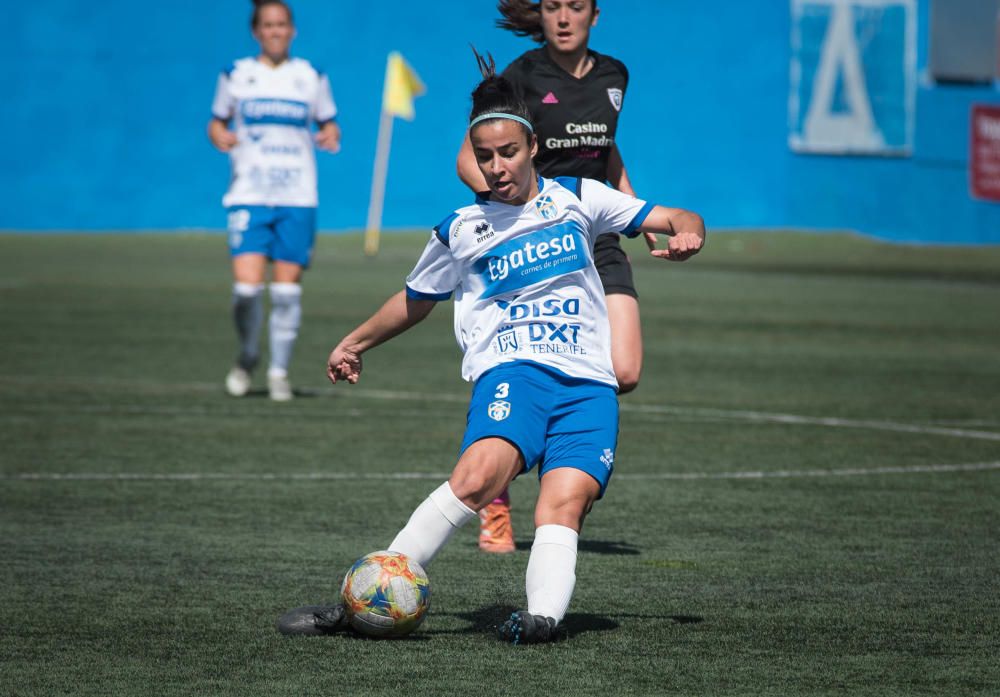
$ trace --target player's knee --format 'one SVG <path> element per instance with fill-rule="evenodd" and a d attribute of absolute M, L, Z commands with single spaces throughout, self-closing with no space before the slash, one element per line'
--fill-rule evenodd
<path fill-rule="evenodd" d="M 455 496 L 471 509 L 478 511 L 493 498 L 491 486 L 493 482 L 493 478 L 480 471 L 463 470 L 462 472 L 455 472 L 448 481 Z"/>
<path fill-rule="evenodd" d="M 582 528 L 583 522 L 592 507 L 594 501 L 593 497 L 582 494 L 552 497 L 545 501 L 539 501 L 535 511 L 535 527 L 551 524 L 561 525 L 578 531 Z"/>

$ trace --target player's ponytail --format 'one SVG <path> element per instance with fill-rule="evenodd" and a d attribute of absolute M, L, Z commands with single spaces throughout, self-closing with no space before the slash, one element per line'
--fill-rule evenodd
<path fill-rule="evenodd" d="M 515 35 L 529 37 L 537 43 L 545 43 L 541 14 L 541 3 L 528 0 L 499 0 L 497 8 L 502 17 L 496 21 L 496 26 L 514 33 Z M 590 0 L 592 11 L 597 9 L 597 0 Z"/>
<path fill-rule="evenodd" d="M 495 60 L 488 52 L 485 57 L 472 48 L 483 79 L 472 92 L 472 108 L 469 119 L 471 126 L 482 121 L 490 120 L 491 115 L 498 115 L 493 118 L 509 118 L 521 124 L 529 136 L 533 131 L 530 121 L 531 117 L 528 108 L 517 92 L 514 86 L 507 78 L 496 74 Z"/>
<path fill-rule="evenodd" d="M 544 43 L 544 36 L 541 21 L 540 3 L 527 0 L 499 0 L 497 8 L 503 18 L 496 20 L 497 27 L 513 32 L 516 36 L 526 36 L 538 43 Z"/>
<path fill-rule="evenodd" d="M 289 23 L 294 25 L 293 14 L 289 5 L 282 0 L 251 0 L 254 7 L 251 17 L 250 24 L 252 30 L 256 30 L 259 22 L 261 9 L 266 6 L 271 5 L 279 6 L 285 10 L 287 14 Z"/>

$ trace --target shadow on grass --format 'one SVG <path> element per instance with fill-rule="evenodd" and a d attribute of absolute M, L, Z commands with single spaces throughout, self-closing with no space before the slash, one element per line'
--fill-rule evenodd
<path fill-rule="evenodd" d="M 618 541 L 613 541 L 591 540 L 581 539 L 578 543 L 578 551 L 606 555 L 636 555 L 640 554 L 639 549 L 630 543 Z M 522 551 L 530 551 L 532 546 L 533 540 L 522 540 L 515 543 L 517 550 Z"/>
<path fill-rule="evenodd" d="M 578 636 L 598 632 L 607 632 L 617 630 L 621 625 L 618 619 L 634 619 L 652 623 L 665 622 L 676 624 L 697 624 L 704 621 L 703 617 L 695 615 L 652 615 L 630 614 L 616 615 L 616 619 L 593 613 L 568 613 L 562 624 L 563 632 L 569 636 Z M 479 608 L 470 612 L 450 613 L 441 614 L 467 621 L 469 625 L 460 629 L 450 630 L 428 631 L 429 635 L 497 634 L 498 629 L 509 616 L 520 608 L 498 604 Z"/>

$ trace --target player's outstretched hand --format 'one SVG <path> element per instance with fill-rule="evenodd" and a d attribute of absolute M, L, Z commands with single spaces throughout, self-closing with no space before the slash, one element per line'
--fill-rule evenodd
<path fill-rule="evenodd" d="M 704 236 L 696 232 L 684 231 L 668 237 L 666 249 L 652 249 L 650 253 L 652 256 L 672 261 L 683 261 L 698 253 L 702 248 L 704 241 Z"/>
<path fill-rule="evenodd" d="M 362 362 L 360 354 L 339 344 L 330 354 L 327 367 L 327 375 L 331 382 L 335 384 L 339 381 L 346 381 L 351 384 L 357 384 L 362 370 Z"/>

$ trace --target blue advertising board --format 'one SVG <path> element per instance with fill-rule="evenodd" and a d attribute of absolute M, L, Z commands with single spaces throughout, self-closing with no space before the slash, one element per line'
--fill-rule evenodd
<path fill-rule="evenodd" d="M 789 104 L 789 145 L 795 152 L 841 154 L 907 155 L 912 152 L 916 78 L 916 0 L 792 0 L 791 74 Z"/>

